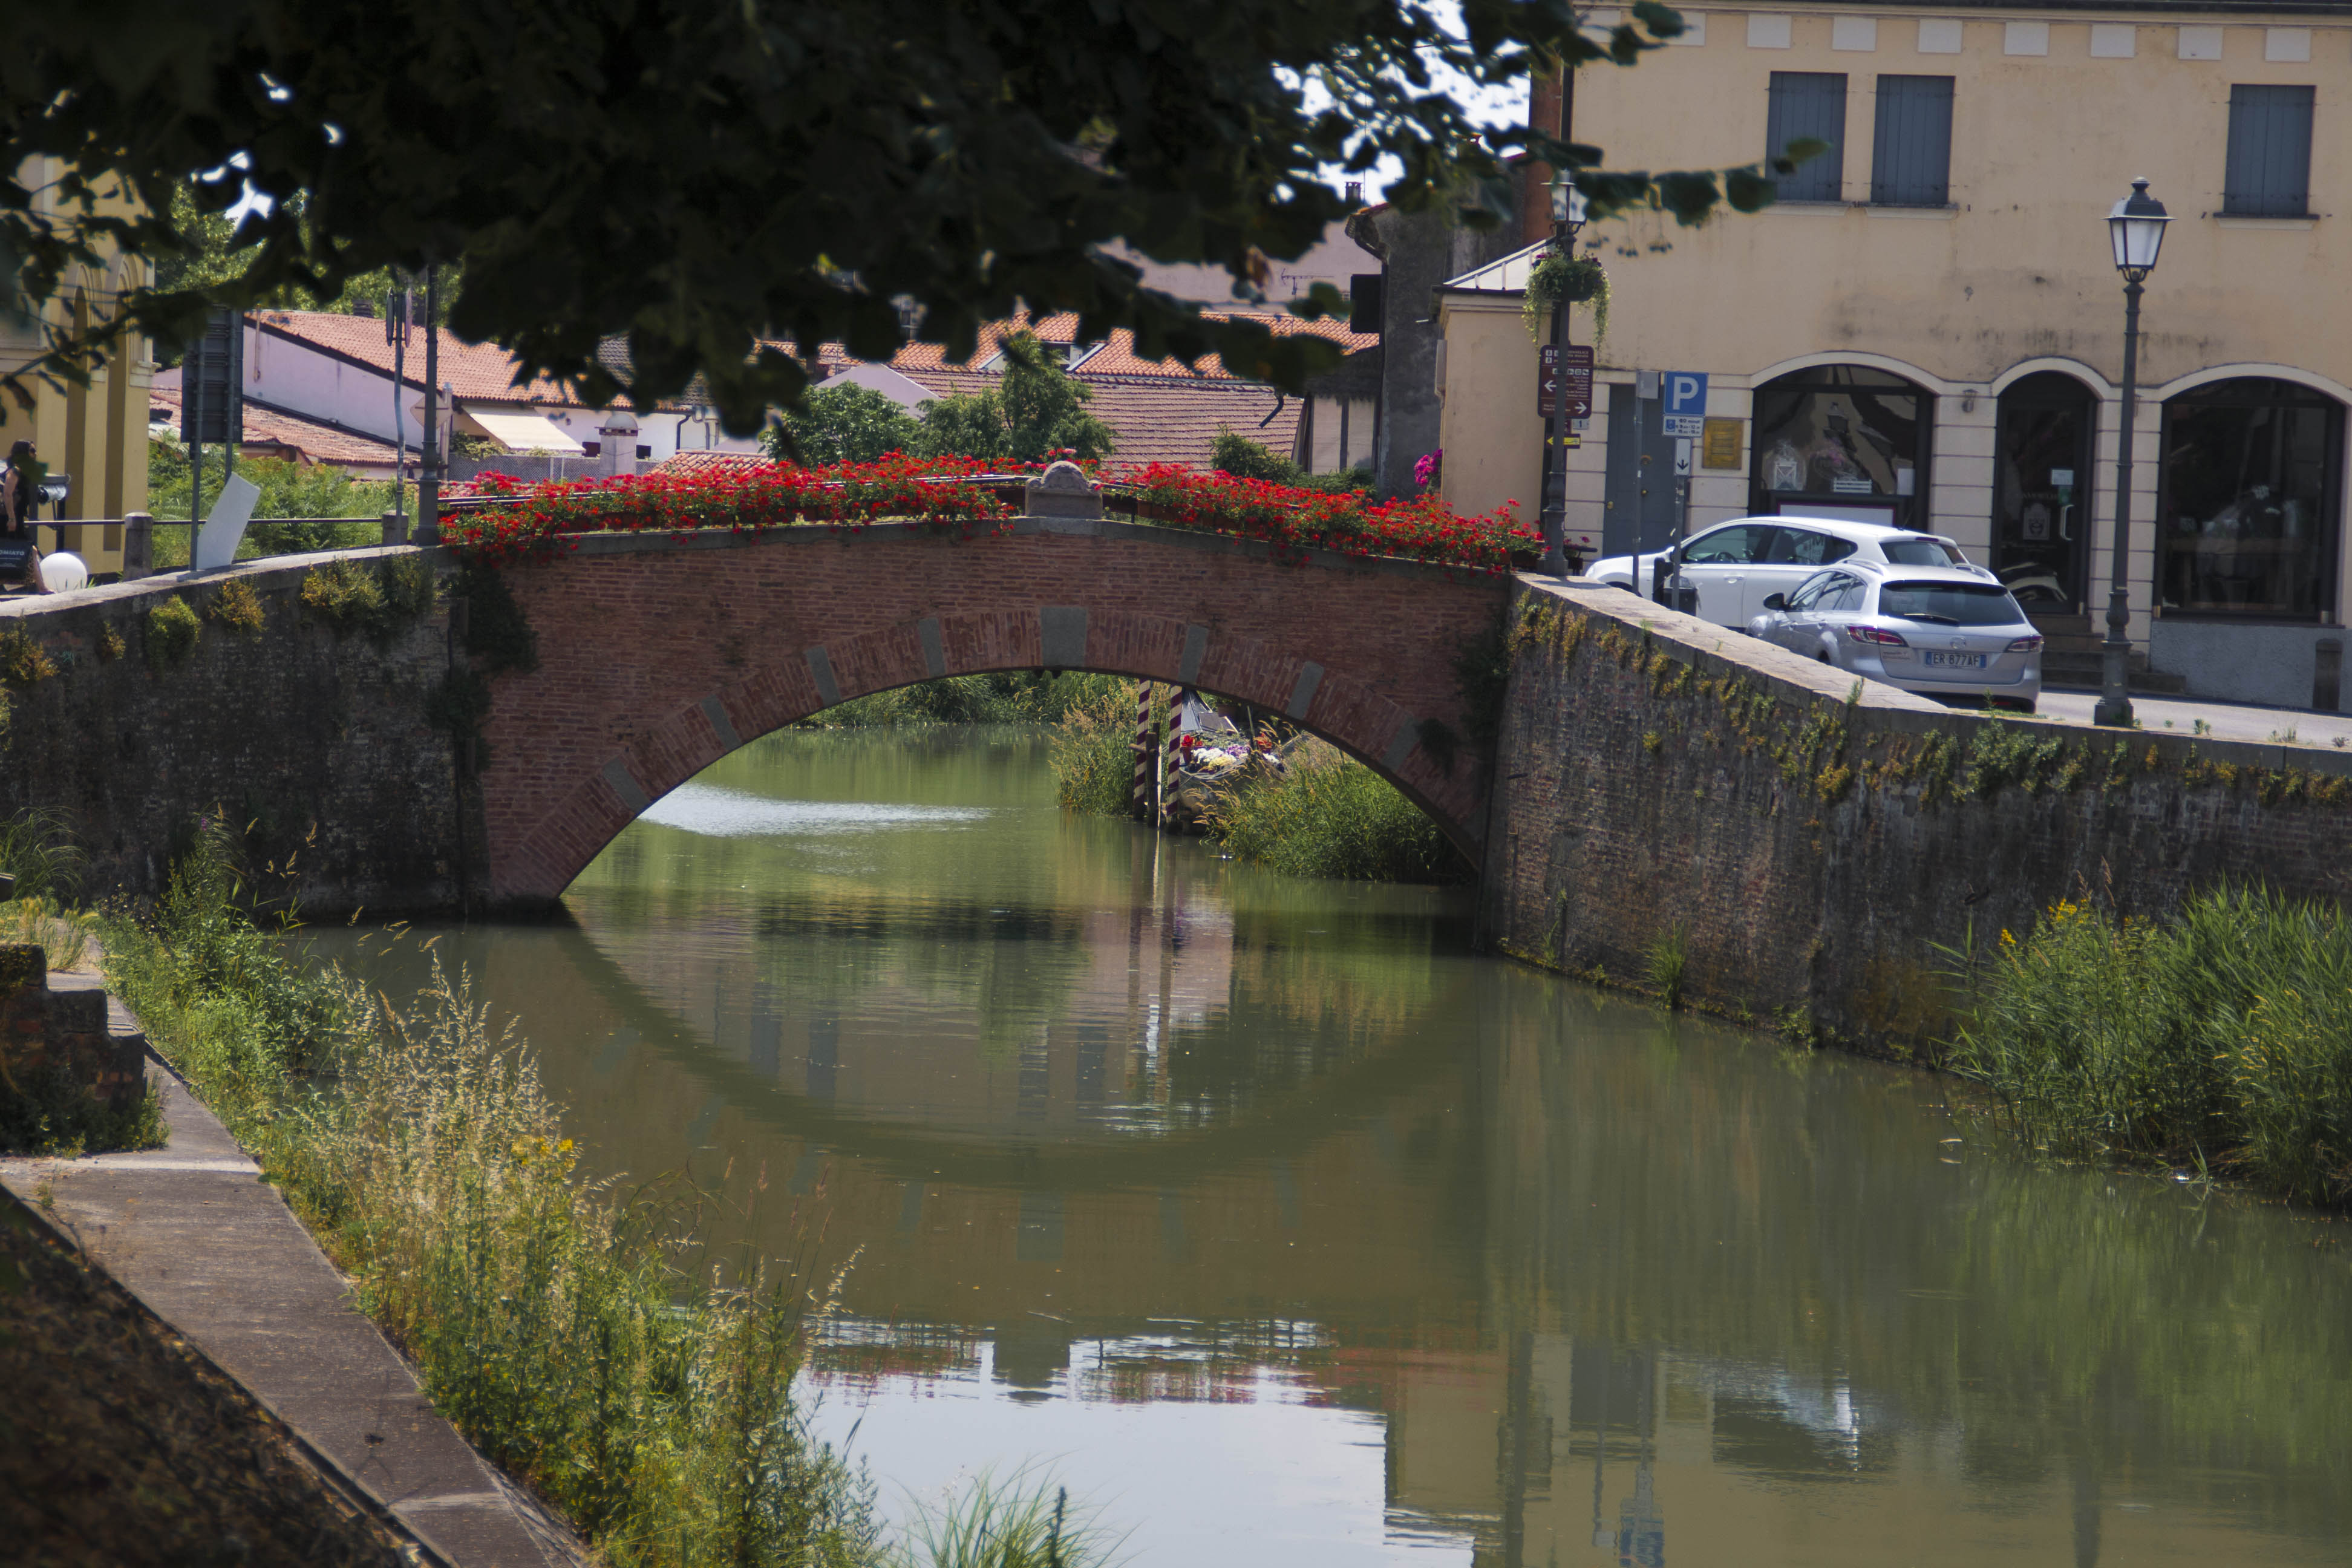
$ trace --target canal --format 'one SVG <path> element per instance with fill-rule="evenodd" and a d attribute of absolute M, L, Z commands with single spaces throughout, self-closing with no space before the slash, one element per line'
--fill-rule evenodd
<path fill-rule="evenodd" d="M 1129 826 L 1060 813 L 1038 731 L 788 732 L 745 748 L 653 807 L 570 889 L 564 923 L 318 938 L 394 992 L 420 978 L 427 944 L 527 1037 L 597 1173 L 686 1173 L 714 1194 L 713 1237 L 783 1249 L 812 1231 L 847 1279 L 806 1381 L 817 1426 L 868 1460 L 891 1514 L 982 1469 L 1034 1466 L 1099 1509 L 1139 1568 L 1402 1565 L 2319 1563 L 2352 1559 L 2352 1227 L 2161 1180 L 2024 1165 L 1949 1113 L 1943 1081 L 1667 1013 L 1476 952 L 1466 892 L 1284 879 Z"/>

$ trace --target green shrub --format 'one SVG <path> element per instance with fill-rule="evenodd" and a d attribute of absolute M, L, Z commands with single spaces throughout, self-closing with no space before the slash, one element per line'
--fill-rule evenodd
<path fill-rule="evenodd" d="M 183 664 L 194 651 L 202 632 L 201 622 L 194 610 L 176 594 L 147 614 L 145 625 L 146 657 L 151 668 L 158 671 Z"/>
<path fill-rule="evenodd" d="M 2273 1190 L 2315 1204 L 2352 1202 L 2352 923 L 2333 905 L 2293 901 L 2259 889 L 2229 889 L 2198 896 L 2168 923 L 2120 920 L 2085 904 L 2059 903 L 2023 942 L 2004 931 L 1990 956 L 1969 963 L 1961 978 L 1974 1000 L 1973 1015 L 1955 1043 L 1951 1064 L 1990 1091 L 1992 1115 L 2029 1145 L 2054 1152 L 2144 1160 L 2240 1173 Z"/>
<path fill-rule="evenodd" d="M 1677 922 L 1657 935 L 1650 943 L 1646 962 L 1647 977 L 1652 987 L 1670 1009 L 1679 1009 L 1682 1005 L 1687 963 L 1687 926 Z"/>
<path fill-rule="evenodd" d="M 1430 817 L 1371 769 L 1316 741 L 1293 752 L 1288 772 L 1278 777 L 1252 773 L 1227 790 L 1213 811 L 1209 826 L 1213 836 L 1234 856 L 1287 874 L 1343 879 L 1406 882 L 1454 882 L 1466 879 L 1471 871 Z"/>

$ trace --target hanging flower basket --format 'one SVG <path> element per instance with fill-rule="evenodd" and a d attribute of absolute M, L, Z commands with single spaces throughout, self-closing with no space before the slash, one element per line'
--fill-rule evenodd
<path fill-rule="evenodd" d="M 1532 267 L 1523 298 L 1523 318 L 1533 339 L 1542 341 L 1547 314 L 1558 305 L 1593 304 L 1597 337 L 1605 336 L 1609 288 L 1606 272 L 1597 257 L 1569 255 L 1549 251 Z"/>

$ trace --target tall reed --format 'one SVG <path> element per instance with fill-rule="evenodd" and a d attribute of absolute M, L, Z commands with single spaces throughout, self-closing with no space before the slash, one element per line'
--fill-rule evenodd
<path fill-rule="evenodd" d="M 713 1263 L 697 1254 L 682 1204 L 584 1180 L 530 1057 L 467 991 L 438 973 L 405 1016 L 333 971 L 310 970 L 237 909 L 238 878 L 226 837 L 208 830 L 181 864 L 153 917 L 110 929 L 109 974 L 162 1048 L 184 1068 L 354 1277 L 362 1304 L 414 1358 L 434 1403 L 494 1460 L 530 1480 L 582 1528 L 610 1563 L 663 1568 L 750 1564 L 858 1568 L 880 1559 L 868 1482 L 840 1454 L 811 1436 L 791 1396 L 809 1326 L 831 1306 L 835 1284 L 802 1258 Z"/>
<path fill-rule="evenodd" d="M 1449 882 L 1465 879 L 1469 870 L 1432 819 L 1370 768 L 1317 740 L 1293 751 L 1287 772 L 1278 775 L 1247 773 L 1223 795 L 1209 815 L 1210 831 L 1234 857 L 1293 875 L 1346 879 L 1405 882 Z"/>
<path fill-rule="evenodd" d="M 1059 803 L 1071 809 L 1093 815 L 1124 816 L 1129 812 L 1133 784 L 1136 696 L 1134 683 L 1122 680 L 1095 686 L 1065 713 L 1051 742 L 1050 753 Z"/>
<path fill-rule="evenodd" d="M 1990 955 L 1969 963 L 1961 978 L 1973 997 L 1973 1015 L 1957 1040 L 1951 1065 L 1987 1088 L 1995 1117 L 2028 1143 L 2054 1152 L 2118 1156 L 2230 1171 L 2298 1200 L 2328 1204 L 2352 1203 L 2352 921 L 2336 906 L 2291 900 L 2260 889 L 2227 889 L 2195 897 L 2168 922 L 2122 920 L 2086 903 L 2061 902 L 2022 942 L 2003 931 Z"/>

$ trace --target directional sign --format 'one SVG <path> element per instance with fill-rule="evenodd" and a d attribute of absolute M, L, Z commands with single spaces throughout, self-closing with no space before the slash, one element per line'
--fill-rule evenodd
<path fill-rule="evenodd" d="M 1567 400 L 1566 416 L 1572 419 L 1590 418 L 1594 351 L 1591 347 L 1543 345 L 1539 349 L 1538 416 L 1548 420 L 1557 416 L 1559 398 L 1564 394 Z"/>
<path fill-rule="evenodd" d="M 1702 436 L 1708 379 L 1705 373 L 1667 372 L 1662 376 L 1661 399 L 1663 434 L 1677 437 L 1696 437 Z"/>
<path fill-rule="evenodd" d="M 1591 417 L 1594 360 L 1594 350 L 1590 346 L 1570 345 L 1564 349 L 1561 368 L 1563 388 L 1568 401 L 1567 415 L 1570 419 L 1583 419 Z"/>
<path fill-rule="evenodd" d="M 1688 479 L 1692 470 L 1692 439 L 1679 437 L 1675 443 L 1675 476 L 1678 479 Z"/>

